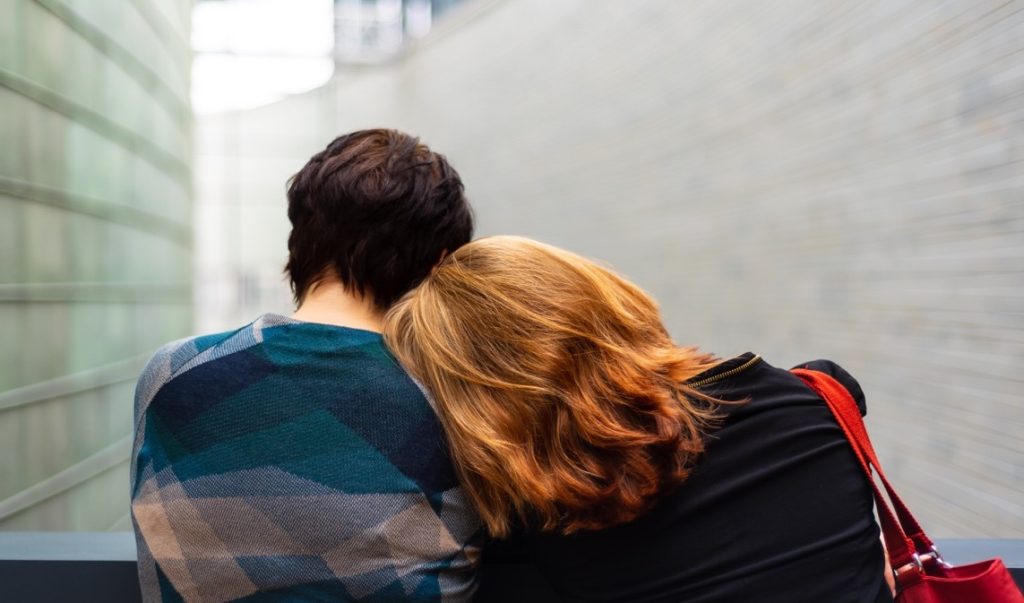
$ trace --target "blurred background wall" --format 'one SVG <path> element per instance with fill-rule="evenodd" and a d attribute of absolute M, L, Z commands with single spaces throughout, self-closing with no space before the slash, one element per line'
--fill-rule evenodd
<path fill-rule="evenodd" d="M 477 210 L 481 234 L 514 233 L 536 237 L 607 261 L 657 295 L 675 338 L 727 356 L 752 350 L 783 367 L 817 357 L 833 358 L 859 378 L 869 397 L 869 423 L 889 472 L 935 536 L 1024 537 L 1024 154 L 1024 2 L 1017 0 L 894 1 L 710 1 L 478 0 L 467 3 L 387 66 L 339 69 L 331 84 L 259 109 L 200 117 L 197 126 L 197 329 L 207 332 L 235 326 L 264 311 L 291 311 L 281 271 L 285 256 L 284 181 L 339 132 L 370 126 L 393 126 L 417 133 L 457 165 Z"/>
<path fill-rule="evenodd" d="M 159 344 L 192 332 L 191 110 L 189 104 L 190 0 L 0 0 L 0 186 L 0 530 L 128 530 L 128 470 L 134 382 L 143 362 Z"/>
<path fill-rule="evenodd" d="M 285 180 L 336 135 L 360 127 L 391 126 L 417 133 L 459 167 L 478 213 L 480 234 L 511 233 L 533 236 L 609 262 L 658 296 L 674 337 L 726 357 L 752 349 L 781 367 L 816 357 L 831 357 L 857 375 L 869 395 L 869 422 L 890 473 L 935 536 L 1024 537 L 1024 237 L 1024 0 L 720 1 L 617 0 L 208 0 L 195 5 L 221 15 L 195 39 L 197 80 L 226 94 L 252 84 L 275 84 L 286 99 L 248 110 L 203 112 L 193 120 L 189 100 L 191 3 L 186 0 L 0 0 L 0 324 L 0 529 L 127 530 L 127 463 L 133 381 L 146 357 L 161 343 L 187 334 L 232 329 L 266 311 L 291 312 L 290 296 L 281 273 L 286 251 Z M 232 9 L 268 9 L 261 20 L 236 18 Z M 286 37 L 307 38 L 298 50 L 284 49 Z M 300 12 L 317 23 L 292 23 Z"/>

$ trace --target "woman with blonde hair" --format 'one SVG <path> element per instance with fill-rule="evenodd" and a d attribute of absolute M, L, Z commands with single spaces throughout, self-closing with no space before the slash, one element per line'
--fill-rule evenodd
<path fill-rule="evenodd" d="M 602 266 L 566 251 L 523 238 L 502 236 L 477 240 L 450 254 L 421 285 L 392 308 L 385 320 L 385 339 L 398 358 L 433 395 L 461 479 L 492 538 L 491 550 L 517 554 L 536 563 L 563 599 L 596 601 L 863 602 L 891 601 L 870 487 L 826 405 L 794 376 L 750 353 L 724 361 L 696 348 L 675 345 L 664 328 L 656 304 L 640 288 Z M 804 365 L 830 374 L 844 384 L 863 409 L 863 395 L 854 379 L 832 362 L 818 361 Z"/>

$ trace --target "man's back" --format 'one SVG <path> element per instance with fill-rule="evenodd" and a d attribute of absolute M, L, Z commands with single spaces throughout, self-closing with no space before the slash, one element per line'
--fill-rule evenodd
<path fill-rule="evenodd" d="M 146 601 L 304 601 L 343 600 L 412 601 L 469 600 L 475 585 L 478 523 L 454 476 L 440 425 L 420 390 L 390 356 L 377 333 L 266 315 L 237 331 L 176 342 L 161 349 L 143 372 L 136 394 L 136 430 L 132 474 L 132 509 L 138 537 L 141 582 Z"/>

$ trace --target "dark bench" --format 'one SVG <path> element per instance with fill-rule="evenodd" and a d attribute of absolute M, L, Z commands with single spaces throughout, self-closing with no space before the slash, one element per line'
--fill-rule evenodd
<path fill-rule="evenodd" d="M 30 533 L 0 532 L 0 600 L 21 603 L 42 603 L 72 601 L 79 603 L 136 603 L 141 599 L 136 576 L 134 539 L 130 533 L 94 533 L 42 532 Z M 491 602 L 536 602 L 557 601 L 541 574 L 531 567 L 513 564 L 485 564 L 479 599 Z M 1001 557 L 1012 572 L 1018 584 L 1024 585 L 1024 539 L 949 539 L 939 541 L 939 546 L 947 560 L 955 564 L 979 560 L 995 556 Z"/>

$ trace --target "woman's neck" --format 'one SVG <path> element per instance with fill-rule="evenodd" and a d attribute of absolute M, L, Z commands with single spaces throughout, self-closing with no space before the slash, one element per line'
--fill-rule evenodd
<path fill-rule="evenodd" d="M 308 291 L 292 317 L 300 321 L 333 325 L 360 329 L 378 332 L 382 331 L 382 313 L 374 306 L 372 298 L 366 295 L 359 295 L 345 288 L 343 284 L 335 280 L 326 280 L 316 284 Z"/>

